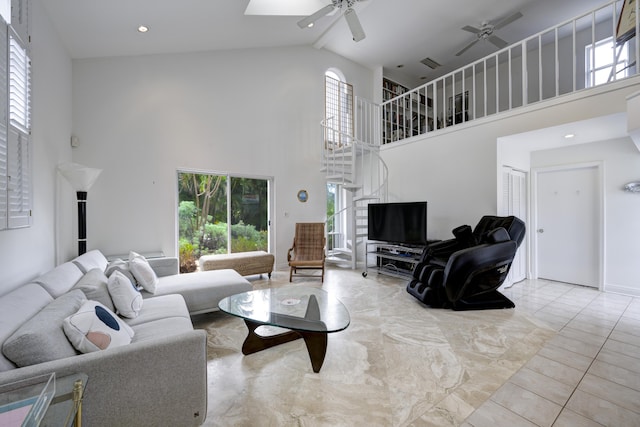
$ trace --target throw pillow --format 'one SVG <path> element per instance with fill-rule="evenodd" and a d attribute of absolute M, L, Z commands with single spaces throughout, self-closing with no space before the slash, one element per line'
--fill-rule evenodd
<path fill-rule="evenodd" d="M 134 252 L 130 252 L 129 257 L 129 266 L 139 285 L 151 294 L 155 294 L 158 279 L 154 271 L 146 259 L 141 255 Z"/>
<path fill-rule="evenodd" d="M 108 280 L 104 272 L 99 268 L 94 268 L 86 273 L 74 286 L 72 289 L 80 289 L 85 295 L 87 299 L 97 301 L 104 305 L 111 311 L 115 311 L 115 308 L 107 286 Z"/>
<path fill-rule="evenodd" d="M 120 319 L 109 309 L 97 301 L 86 301 L 76 313 L 64 319 L 63 328 L 65 333 L 69 340 L 76 349 L 83 353 L 88 353 L 129 344 L 134 335 L 134 331 L 125 323 Z"/>
<path fill-rule="evenodd" d="M 108 278 L 108 289 L 118 314 L 124 317 L 132 318 L 136 318 L 142 306 L 143 300 L 141 294 L 126 276 L 122 272 L 116 271 Z"/>
<path fill-rule="evenodd" d="M 129 262 L 119 258 L 110 262 L 107 267 L 105 271 L 106 276 L 109 277 L 113 274 L 114 271 L 119 271 L 129 278 L 132 283 L 136 285 L 136 280 L 133 275 L 131 271 L 129 266 Z"/>
<path fill-rule="evenodd" d="M 19 367 L 27 366 L 77 355 L 77 351 L 69 342 L 63 330 L 64 319 L 78 310 L 87 299 L 81 290 L 71 290 L 51 302 L 25 323 L 4 342 L 2 349 L 5 356 Z"/>

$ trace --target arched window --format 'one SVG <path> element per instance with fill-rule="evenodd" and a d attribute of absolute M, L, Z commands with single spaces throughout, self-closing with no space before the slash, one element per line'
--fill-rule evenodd
<path fill-rule="evenodd" d="M 354 129 L 353 116 L 353 87 L 345 81 L 344 75 L 338 69 L 330 69 L 325 72 L 325 123 L 327 127 L 326 142 L 329 144 L 335 144 L 339 147 L 350 144 Z"/>

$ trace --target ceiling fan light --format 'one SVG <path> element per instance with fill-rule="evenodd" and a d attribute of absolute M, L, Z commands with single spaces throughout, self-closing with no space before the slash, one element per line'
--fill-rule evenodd
<path fill-rule="evenodd" d="M 366 36 L 355 11 L 351 8 L 348 8 L 344 14 L 346 20 L 353 37 L 353 40 L 356 42 L 363 40 Z"/>
<path fill-rule="evenodd" d="M 308 28 L 312 27 L 317 20 L 329 14 L 334 10 L 334 4 L 329 4 L 310 15 L 297 22 L 297 24 L 301 29 Z"/>

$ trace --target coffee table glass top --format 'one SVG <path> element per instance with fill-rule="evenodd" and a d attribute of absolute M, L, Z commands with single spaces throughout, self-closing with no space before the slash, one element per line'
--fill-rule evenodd
<path fill-rule="evenodd" d="M 265 325 L 269 325 L 309 332 L 336 332 L 346 329 L 350 323 L 350 318 L 347 308 L 336 298 L 321 289 L 317 288 L 298 286 L 287 286 L 287 287 L 256 290 L 230 296 L 220 301 L 219 308 L 226 313 Z"/>

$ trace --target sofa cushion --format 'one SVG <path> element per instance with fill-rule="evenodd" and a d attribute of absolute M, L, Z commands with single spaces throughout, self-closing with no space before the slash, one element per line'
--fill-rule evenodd
<path fill-rule="evenodd" d="M 177 294 L 170 294 L 146 299 L 137 317 L 130 319 L 123 319 L 128 325 L 133 326 L 154 321 L 165 318 L 172 317 L 181 317 L 190 320 L 190 316 L 183 297 Z"/>
<path fill-rule="evenodd" d="M 214 311 L 218 310 L 218 304 L 221 299 L 231 295 L 253 290 L 251 283 L 234 270 L 229 269 L 187 273 L 160 277 L 158 283 L 155 295 L 179 294 L 183 296 L 189 311 L 192 314 Z M 153 298 L 152 294 L 142 291 L 143 298 Z"/>
<path fill-rule="evenodd" d="M 104 272 L 98 268 L 94 268 L 88 272 L 76 283 L 72 289 L 80 289 L 85 295 L 88 300 L 98 301 L 111 311 L 115 311 L 115 308 L 107 286 L 108 280 Z"/>
<path fill-rule="evenodd" d="M 141 295 L 135 286 L 125 275 L 118 271 L 115 271 L 108 279 L 107 286 L 115 307 L 119 315 L 130 318 L 136 318 L 142 306 L 143 300 Z"/>
<path fill-rule="evenodd" d="M 131 282 L 135 284 L 136 281 L 131 271 L 129 266 L 129 262 L 119 258 L 109 262 L 106 268 L 105 273 L 107 277 L 110 277 L 115 271 L 119 271 L 124 274 L 128 278 L 129 278 Z"/>
<path fill-rule="evenodd" d="M 77 355 L 76 351 L 67 338 L 62 327 L 64 319 L 77 311 L 87 298 L 81 290 L 72 290 L 51 302 L 14 332 L 4 343 L 2 349 L 5 356 L 19 367 L 27 366 Z"/>
<path fill-rule="evenodd" d="M 69 340 L 76 349 L 83 353 L 87 353 L 97 351 L 129 344 L 135 332 L 123 321 L 105 306 L 96 301 L 85 301 L 78 311 L 70 316 L 64 319 L 63 325 L 63 329 Z"/>
<path fill-rule="evenodd" d="M 161 338 L 165 339 L 170 336 L 184 333 L 193 330 L 193 326 L 190 320 L 182 317 L 169 317 L 150 322 L 149 322 L 138 325 L 132 327 L 135 333 L 131 343 L 136 343 L 153 339 Z"/>
<path fill-rule="evenodd" d="M 66 262 L 35 279 L 34 282 L 40 284 L 54 299 L 62 295 L 71 289 L 84 274 L 73 262 Z"/>
<path fill-rule="evenodd" d="M 129 255 L 129 267 L 138 284 L 145 290 L 151 294 L 155 294 L 158 278 L 145 257 L 133 251 Z"/>
<path fill-rule="evenodd" d="M 14 290 L 0 297 L 0 349 L 3 342 L 8 338 L 25 322 L 32 317 L 53 300 L 50 294 L 39 285 L 34 283 L 29 283 Z M 17 366 L 3 355 L 0 350 L 0 372 L 13 369 Z"/>
<path fill-rule="evenodd" d="M 77 265 L 80 270 L 84 273 L 86 273 L 94 268 L 98 268 L 105 272 L 108 262 L 105 256 L 98 250 L 92 250 L 75 258 L 72 262 Z"/>

